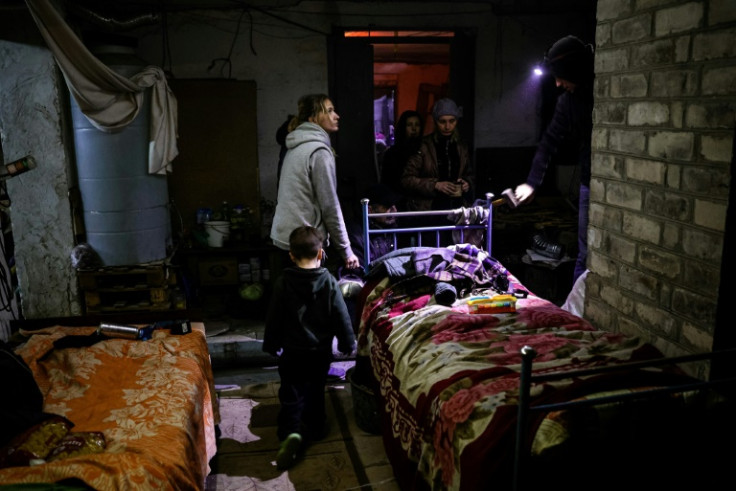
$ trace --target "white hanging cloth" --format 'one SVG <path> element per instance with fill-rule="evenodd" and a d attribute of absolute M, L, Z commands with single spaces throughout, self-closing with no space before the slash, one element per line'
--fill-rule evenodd
<path fill-rule="evenodd" d="M 43 38 L 53 54 L 71 92 L 81 111 L 95 127 L 102 131 L 111 132 L 122 129 L 133 121 L 139 112 L 146 88 L 152 88 L 148 170 L 150 174 L 164 174 L 172 170 L 171 162 L 178 155 L 177 140 L 177 100 L 169 88 L 163 69 L 153 66 L 147 66 L 140 72 L 128 78 L 117 73 L 105 65 L 88 50 L 67 24 L 49 0 L 25 0 Z"/>

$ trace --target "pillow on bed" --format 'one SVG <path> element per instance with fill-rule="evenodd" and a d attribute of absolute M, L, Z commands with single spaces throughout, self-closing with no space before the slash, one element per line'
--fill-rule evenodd
<path fill-rule="evenodd" d="M 0 468 L 7 467 L 24 466 L 29 465 L 35 461 L 44 461 L 51 452 L 67 434 L 73 425 L 70 421 L 63 417 L 54 415 L 39 423 L 12 439 L 10 443 L 0 450 Z"/>
<path fill-rule="evenodd" d="M 90 431 L 88 432 L 71 432 L 66 434 L 49 453 L 46 459 L 47 462 L 83 455 L 99 453 L 103 452 L 106 447 L 106 440 L 104 434 L 98 431 Z"/>

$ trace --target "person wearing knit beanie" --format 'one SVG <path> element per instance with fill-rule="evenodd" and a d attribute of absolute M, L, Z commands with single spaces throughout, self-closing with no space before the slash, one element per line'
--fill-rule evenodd
<path fill-rule="evenodd" d="M 564 37 L 557 41 L 550 47 L 545 56 L 544 64 L 551 72 L 557 80 L 558 86 L 562 85 L 566 90 L 570 90 L 562 81 L 570 82 L 576 86 L 591 83 L 593 76 L 593 53 L 592 46 L 585 43 L 575 36 L 570 35 Z"/>
<path fill-rule="evenodd" d="M 448 210 L 470 205 L 473 201 L 472 178 L 473 174 L 471 153 L 468 145 L 461 137 L 458 126 L 464 111 L 450 98 L 441 98 L 436 101 L 432 110 L 434 127 L 431 133 L 423 137 L 418 151 L 408 157 L 401 179 L 401 186 L 406 198 L 405 204 L 407 211 Z M 429 216 L 417 216 L 412 219 L 410 226 L 426 226 L 447 225 L 446 219 Z M 437 244 L 437 235 L 427 234 L 421 237 L 423 243 Z M 453 243 L 449 232 L 441 235 L 440 242 L 443 246 Z"/>
<path fill-rule="evenodd" d="M 554 113 L 543 134 L 537 147 L 526 181 L 515 188 L 514 193 L 520 205 L 532 200 L 536 190 L 541 186 L 549 164 L 558 152 L 563 144 L 577 150 L 576 163 L 579 167 L 580 186 L 578 200 L 578 252 L 573 277 L 573 282 L 585 272 L 587 265 L 587 236 L 590 188 L 594 63 L 593 46 L 570 34 L 558 40 L 552 44 L 545 55 L 544 64 L 554 77 L 556 86 L 565 89 L 557 98 Z"/>
<path fill-rule="evenodd" d="M 437 121 L 443 116 L 452 116 L 458 119 L 462 118 L 463 112 L 462 107 L 458 107 L 456 103 L 451 99 L 447 98 L 443 98 L 438 100 L 434 105 L 432 115 L 434 120 Z"/>
<path fill-rule="evenodd" d="M 425 211 L 433 209 L 454 209 L 472 201 L 471 161 L 469 147 L 461 138 L 458 129 L 459 120 L 463 114 L 462 108 L 457 105 L 453 99 L 441 98 L 436 101 L 432 110 L 432 117 L 434 121 L 434 129 L 432 133 L 423 137 L 419 150 L 408 158 L 402 176 L 401 185 L 406 195 L 406 206 L 409 211 Z"/>

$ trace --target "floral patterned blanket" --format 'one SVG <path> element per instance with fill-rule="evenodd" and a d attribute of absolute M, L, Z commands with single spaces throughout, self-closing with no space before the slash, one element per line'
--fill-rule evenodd
<path fill-rule="evenodd" d="M 75 478 L 98 490 L 123 489 L 202 489 L 209 470 L 209 462 L 216 452 L 215 425 L 218 416 L 209 354 L 203 329 L 195 329 L 184 335 L 171 335 L 167 329 L 154 330 L 151 340 L 106 339 L 86 346 L 72 347 L 75 343 L 60 344 L 75 335 L 81 340 L 89 338 L 97 328 L 57 326 L 25 333 L 31 337 L 15 350 L 29 366 L 44 397 L 44 412 L 60 416 L 72 423 L 74 432 L 103 433 L 106 447 L 102 453 L 88 453 L 30 466 L 13 466 L 0 469 L 0 485 L 12 483 L 50 483 Z"/>
<path fill-rule="evenodd" d="M 529 344 L 537 353 L 534 366 L 534 374 L 587 368 L 660 356 L 656 349 L 638 339 L 596 330 L 586 321 L 532 294 L 516 301 L 516 311 L 507 313 L 475 313 L 468 302 L 470 295 L 459 297 L 449 306 L 438 304 L 435 297 L 437 282 L 436 275 L 417 275 L 374 277 L 365 288 L 359 339 L 359 358 L 369 358 L 379 403 L 385 447 L 402 489 L 510 489 L 521 357 L 519 348 Z M 583 397 L 592 392 L 622 390 L 653 383 L 650 377 L 639 374 L 627 376 L 591 376 L 533 385 L 532 396 L 535 402 L 552 402 Z M 531 422 L 538 430 L 531 448 L 537 454 L 545 452 L 566 438 L 565 427 L 552 418 L 541 417 Z M 453 277 L 451 264 L 446 262 L 442 280 L 452 283 L 464 275 Z M 507 273 L 511 289 L 524 287 Z M 474 261 L 474 258 L 454 257 L 451 261 Z M 490 289 L 473 294 L 495 293 Z"/>

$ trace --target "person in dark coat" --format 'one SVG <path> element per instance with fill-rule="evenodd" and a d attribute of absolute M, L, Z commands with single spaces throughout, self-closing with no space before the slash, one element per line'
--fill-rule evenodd
<path fill-rule="evenodd" d="M 419 151 L 411 156 L 407 162 L 401 180 L 402 188 L 405 193 L 407 211 L 449 210 L 469 205 L 473 202 L 472 177 L 472 161 L 469 147 L 461 138 L 458 128 L 459 120 L 462 116 L 462 109 L 452 99 L 442 98 L 434 104 L 432 114 L 435 130 L 430 134 L 423 137 Z M 450 232 L 441 232 L 439 244 L 435 233 L 423 233 L 421 237 L 422 245 L 430 246 L 435 245 L 447 246 L 453 243 Z M 445 217 L 427 216 L 418 216 L 413 218 L 409 226 L 433 226 L 450 224 Z"/>
<path fill-rule="evenodd" d="M 437 101 L 433 107 L 434 132 L 424 137 L 418 152 L 410 156 L 402 175 L 401 184 L 407 198 L 407 208 L 411 211 L 443 210 L 465 205 L 467 201 L 471 201 L 472 171 L 470 151 L 467 145 L 461 138 L 457 128 L 459 120 L 462 116 L 462 110 L 453 100 L 445 98 Z"/>
<path fill-rule="evenodd" d="M 423 119 L 417 111 L 411 110 L 406 110 L 400 116 L 395 129 L 395 143 L 384 152 L 380 182 L 389 188 L 400 197 L 395 204 L 400 211 L 405 209 L 401 180 L 403 172 L 409 157 L 417 153 L 422 142 L 423 130 Z"/>
<path fill-rule="evenodd" d="M 322 265 L 324 236 L 318 229 L 310 226 L 299 226 L 289 236 L 289 254 L 295 266 L 286 268 L 275 284 L 267 315 L 262 350 L 278 357 L 278 367 L 281 385 L 278 392 L 280 404 L 277 434 L 282 443 L 276 457 L 278 469 L 287 469 L 295 463 L 305 441 L 319 440 L 326 435 L 325 386 L 330 365 L 333 360 L 333 338 L 337 338 L 337 349 L 346 356 L 352 354 L 356 343 L 351 320 L 336 278 Z"/>
<path fill-rule="evenodd" d="M 566 36 L 555 42 L 549 49 L 545 57 L 544 64 L 555 78 L 556 86 L 564 89 L 563 93 L 558 96 L 553 116 L 546 128 L 538 145 L 526 182 L 515 187 L 515 195 L 520 204 L 528 202 L 533 198 L 536 189 L 541 185 L 551 159 L 563 146 L 572 144 L 577 150 L 577 164 L 580 168 L 580 178 L 578 238 L 578 254 L 574 271 L 573 283 L 586 269 L 590 174 L 591 176 L 591 147 L 594 69 L 593 62 L 593 47 L 574 36 Z"/>

